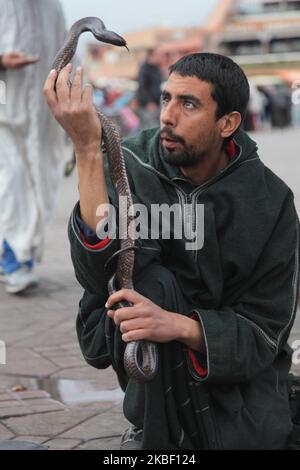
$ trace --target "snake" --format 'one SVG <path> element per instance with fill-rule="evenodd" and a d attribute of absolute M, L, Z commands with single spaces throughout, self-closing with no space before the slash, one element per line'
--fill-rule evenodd
<path fill-rule="evenodd" d="M 134 237 L 128 228 L 133 226 L 132 198 L 122 149 L 120 132 L 116 125 L 96 107 L 96 111 L 102 127 L 102 139 L 107 153 L 110 175 L 117 198 L 125 198 L 126 204 L 120 205 L 119 222 L 121 227 L 127 227 L 127 233 L 120 241 L 120 250 L 114 255 L 117 259 L 116 271 L 109 279 L 107 288 L 110 295 L 120 289 L 135 289 L 132 282 L 136 248 Z M 70 29 L 62 46 L 55 56 L 52 67 L 59 73 L 72 59 L 76 52 L 80 35 L 85 32 L 91 32 L 98 41 L 128 49 L 126 40 L 115 32 L 107 30 L 103 21 L 96 17 L 86 17 L 75 22 Z M 125 347 L 123 363 L 127 376 L 138 383 L 146 383 L 154 379 L 158 369 L 158 353 L 157 344 L 151 341 L 141 340 L 128 342 Z M 133 305 L 125 300 L 113 305 L 114 310 Z"/>

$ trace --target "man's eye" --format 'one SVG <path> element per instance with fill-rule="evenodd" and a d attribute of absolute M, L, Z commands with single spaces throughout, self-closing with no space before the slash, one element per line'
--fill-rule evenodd
<path fill-rule="evenodd" d="M 161 102 L 163 105 L 167 103 L 168 102 L 168 98 L 166 97 L 162 97 L 161 100 Z"/>
<path fill-rule="evenodd" d="M 195 107 L 193 103 L 189 101 L 185 101 L 184 103 L 184 107 L 187 109 L 194 109 L 194 107 Z"/>

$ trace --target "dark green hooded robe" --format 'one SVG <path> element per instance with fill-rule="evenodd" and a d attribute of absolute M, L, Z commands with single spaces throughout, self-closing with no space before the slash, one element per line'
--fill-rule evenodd
<path fill-rule="evenodd" d="M 194 369 L 185 345 L 176 341 L 159 346 L 160 362 L 159 374 L 153 382 L 143 386 L 127 381 L 122 364 L 124 346 L 119 333 L 106 315 L 107 281 L 114 268 L 105 271 L 104 264 L 119 247 L 118 240 L 112 240 L 106 248 L 99 250 L 88 249 L 82 241 L 74 212 L 70 218 L 69 232 L 72 258 L 77 278 L 85 290 L 77 321 L 78 337 L 83 354 L 88 363 L 99 369 L 113 365 L 125 393 L 124 414 L 131 422 L 144 428 L 144 449 L 279 449 L 284 447 L 292 427 L 289 409 L 287 378 L 291 362 L 291 350 L 286 343 L 294 321 L 297 306 L 299 261 L 299 225 L 291 190 L 260 161 L 256 145 L 242 130 L 234 137 L 239 154 L 222 172 L 200 187 L 195 187 L 169 165 L 162 161 L 158 130 L 148 130 L 124 142 L 123 147 L 134 202 L 145 204 L 150 210 L 151 204 L 188 204 L 191 227 L 195 225 L 197 204 L 204 204 L 204 244 L 201 249 L 187 250 L 185 239 L 157 240 L 142 240 L 141 248 L 136 254 L 134 283 L 145 274 L 148 283 L 143 292 L 148 289 L 151 300 L 163 301 L 155 278 L 152 287 L 147 275 L 155 267 L 170 273 L 164 289 L 164 273 L 159 281 L 164 295 L 171 288 L 173 298 L 177 288 L 180 292 L 177 304 L 186 316 L 196 311 L 205 335 L 207 375 L 203 379 Z M 109 175 L 107 174 L 110 198 L 117 206 Z M 157 250 L 144 250 L 143 247 L 151 247 Z"/>

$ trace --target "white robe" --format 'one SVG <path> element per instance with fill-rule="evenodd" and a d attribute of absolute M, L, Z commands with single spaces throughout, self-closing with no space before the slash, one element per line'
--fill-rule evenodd
<path fill-rule="evenodd" d="M 9 242 L 19 261 L 26 261 L 33 256 L 40 260 L 43 250 L 44 228 L 54 206 L 66 151 L 65 134 L 52 116 L 43 96 L 43 86 L 56 53 L 63 43 L 65 36 L 65 21 L 59 0 L 0 0 L 0 54 L 11 52 L 21 52 L 31 56 L 39 56 L 40 60 L 37 64 L 15 70 L 0 71 L 0 79 L 6 84 L 6 104 L 0 104 L 0 251 L 4 237 Z"/>

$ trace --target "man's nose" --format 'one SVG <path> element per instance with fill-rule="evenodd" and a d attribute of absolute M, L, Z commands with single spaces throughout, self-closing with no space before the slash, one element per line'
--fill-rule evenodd
<path fill-rule="evenodd" d="M 177 122 L 176 111 L 174 106 L 170 102 L 162 107 L 160 118 L 161 119 L 161 123 L 165 126 L 175 127 Z"/>

